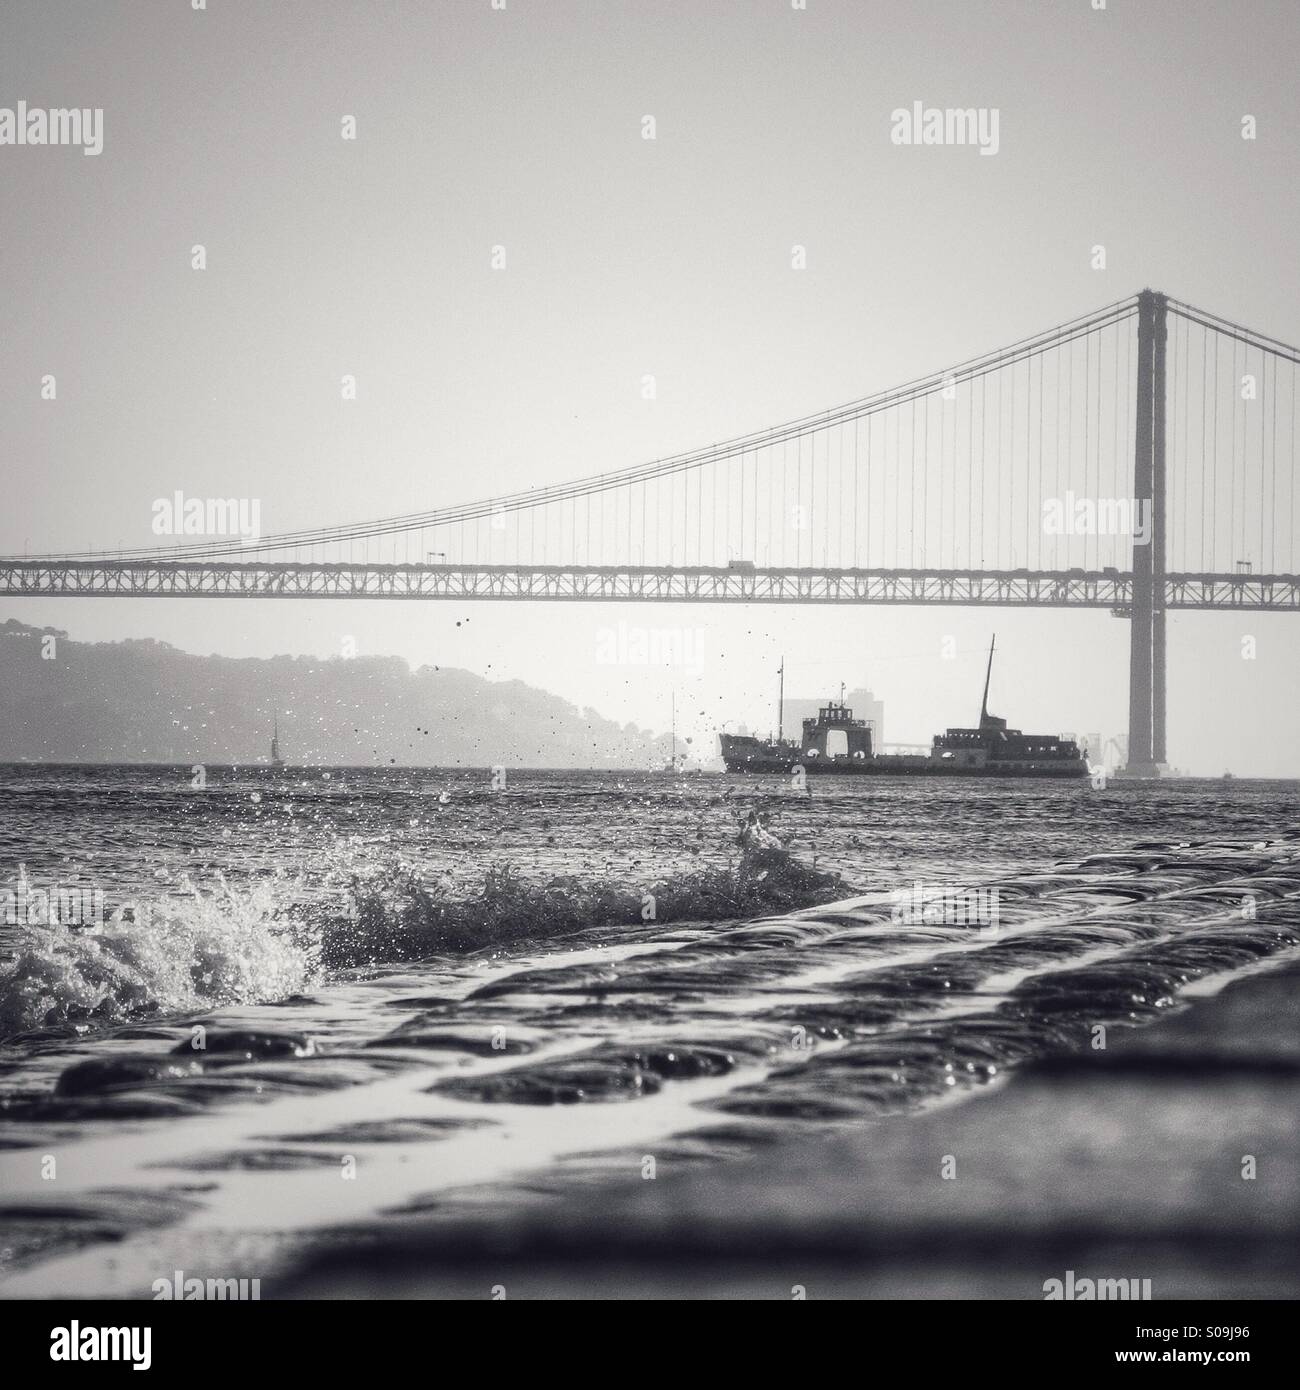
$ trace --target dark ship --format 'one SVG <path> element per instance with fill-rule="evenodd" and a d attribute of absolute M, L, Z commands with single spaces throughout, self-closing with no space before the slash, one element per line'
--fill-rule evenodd
<path fill-rule="evenodd" d="M 808 774 L 853 775 L 945 775 L 987 777 L 1044 777 L 1075 778 L 1089 775 L 1089 766 L 1076 742 L 1056 735 L 1026 733 L 1008 727 L 1005 719 L 989 713 L 987 707 L 995 640 L 990 649 L 978 728 L 950 728 L 934 737 L 929 754 L 886 754 L 875 751 L 873 721 L 855 719 L 851 707 L 832 701 L 820 709 L 817 719 L 804 719 L 802 738 L 798 743 L 783 738 L 783 667 L 777 739 L 760 740 L 754 736 L 720 734 L 721 753 L 727 772 L 786 775 L 801 767 Z M 831 734 L 843 734 L 839 751 L 829 751 Z"/>

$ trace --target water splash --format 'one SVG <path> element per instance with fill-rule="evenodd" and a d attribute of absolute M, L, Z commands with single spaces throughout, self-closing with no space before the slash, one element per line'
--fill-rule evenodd
<path fill-rule="evenodd" d="M 418 959 L 562 936 L 592 927 L 736 920 L 831 902 L 851 891 L 838 876 L 808 866 L 783 849 L 755 847 L 727 866 L 708 866 L 672 876 L 643 889 L 612 881 L 563 874 L 540 883 L 528 880 L 510 865 L 489 867 L 478 891 L 460 895 L 443 880 L 428 878 L 400 856 L 386 856 L 348 878 L 348 914 L 323 921 L 322 955 L 334 966 Z"/>
<path fill-rule="evenodd" d="M 840 878 L 808 867 L 782 849 L 749 850 L 736 864 L 674 875 L 644 890 L 572 874 L 534 882 L 509 865 L 488 867 L 477 890 L 429 877 L 398 855 L 383 854 L 348 874 L 342 894 L 302 901 L 283 879 L 268 879 L 238 890 L 220 880 L 220 889 L 117 911 L 98 931 L 54 926 L 24 927 L 0 968 L 0 1039 L 33 1030 L 75 1026 L 105 1027 L 140 1018 L 170 1016 L 231 1005 L 273 1002 L 312 987 L 325 969 L 413 960 L 553 938 L 591 927 L 734 920 L 833 900 L 847 892 Z"/>
<path fill-rule="evenodd" d="M 282 885 L 272 879 L 241 890 L 221 883 L 220 890 L 157 902 L 138 909 L 119 908 L 101 928 L 89 930 L 59 926 L 23 927 L 0 965 L 0 1038 L 36 1029 L 82 1025 L 109 1026 L 132 1019 L 280 999 L 309 987 L 319 974 L 319 951 L 311 932 L 285 918 L 280 910 Z"/>

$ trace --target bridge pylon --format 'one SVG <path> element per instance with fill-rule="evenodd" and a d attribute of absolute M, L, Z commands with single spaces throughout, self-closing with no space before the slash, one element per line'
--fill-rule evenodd
<path fill-rule="evenodd" d="M 1164 294 L 1144 289 L 1138 297 L 1138 310 L 1134 498 L 1136 505 L 1149 507 L 1150 530 L 1147 544 L 1134 543 L 1130 646 L 1129 726 L 1127 775 L 1138 777 L 1159 776 L 1166 766 L 1166 617 L 1165 613 L 1166 541 L 1166 380 L 1167 301 Z"/>

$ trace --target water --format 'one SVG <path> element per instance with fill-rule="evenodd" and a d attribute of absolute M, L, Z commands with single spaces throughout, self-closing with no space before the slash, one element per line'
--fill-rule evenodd
<path fill-rule="evenodd" d="M 798 1129 L 814 1135 L 988 1087 L 1046 1047 L 1087 1047 L 1097 1027 L 1137 1026 L 1241 973 L 1293 958 L 1300 946 L 1300 820 L 1296 784 L 1192 781 L 1108 786 L 820 778 L 802 795 L 780 779 L 512 772 L 494 789 L 489 771 L 208 769 L 202 788 L 187 769 L 0 769 L 0 881 L 102 892 L 102 927 L 0 927 L 0 1264 L 4 1293 L 106 1292 L 140 1296 L 175 1268 L 268 1278 L 326 1228 L 483 1204 L 518 1206 L 646 1157 L 716 1163 Z M 991 928 L 901 918 L 900 892 L 930 894 L 976 888 L 998 916 Z M 736 824 L 751 805 L 766 808 L 789 853 L 741 864 Z"/>

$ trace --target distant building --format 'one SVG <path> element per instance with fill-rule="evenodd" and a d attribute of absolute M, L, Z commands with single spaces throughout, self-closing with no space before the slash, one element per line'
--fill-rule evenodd
<path fill-rule="evenodd" d="M 844 701 L 852 710 L 855 718 L 873 721 L 873 748 L 878 752 L 884 742 L 884 702 L 876 698 L 872 692 L 862 687 L 845 693 Z M 787 738 L 798 739 L 802 732 L 802 721 L 806 718 L 816 719 L 820 710 L 833 700 L 839 702 L 839 693 L 837 687 L 818 699 L 787 698 L 785 702 L 784 732 Z"/>

